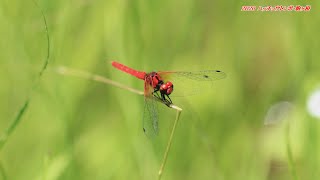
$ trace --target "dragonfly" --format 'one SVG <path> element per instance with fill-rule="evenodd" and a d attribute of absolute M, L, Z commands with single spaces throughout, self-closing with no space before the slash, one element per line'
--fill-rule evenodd
<path fill-rule="evenodd" d="M 158 126 L 159 114 L 157 108 L 157 104 L 156 100 L 158 100 L 166 105 L 170 107 L 173 103 L 170 97 L 178 97 L 198 94 L 203 91 L 209 89 L 213 81 L 222 79 L 226 77 L 225 73 L 219 70 L 186 71 L 155 71 L 147 73 L 143 71 L 139 71 L 115 61 L 112 61 L 111 63 L 113 67 L 119 70 L 134 76 L 139 79 L 144 81 L 144 102 L 143 125 L 143 130 L 146 135 L 150 137 L 154 137 L 158 135 Z"/>

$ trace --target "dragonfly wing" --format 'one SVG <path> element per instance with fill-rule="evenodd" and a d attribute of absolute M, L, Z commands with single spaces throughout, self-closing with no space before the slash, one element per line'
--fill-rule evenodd
<path fill-rule="evenodd" d="M 146 97 L 145 99 L 145 103 L 143 119 L 143 130 L 146 135 L 147 136 L 152 138 L 158 135 L 158 117 L 157 102 L 151 97 Z"/>
<path fill-rule="evenodd" d="M 177 71 L 157 72 L 164 81 L 171 81 L 173 85 L 173 91 L 171 95 L 173 97 L 186 96 L 190 95 L 194 95 L 210 90 L 211 87 L 214 81 L 218 80 L 223 79 L 227 76 L 224 72 L 217 70 L 206 70 L 202 71 L 195 71 L 191 72 Z"/>
<path fill-rule="evenodd" d="M 157 103 L 154 98 L 153 93 L 154 89 L 153 91 L 152 81 L 153 82 L 151 77 L 146 77 L 144 87 L 145 85 L 144 94 L 145 98 L 145 103 L 143 119 L 143 128 L 144 132 L 147 136 L 152 138 L 153 137 L 157 136 L 158 132 L 158 114 Z"/>

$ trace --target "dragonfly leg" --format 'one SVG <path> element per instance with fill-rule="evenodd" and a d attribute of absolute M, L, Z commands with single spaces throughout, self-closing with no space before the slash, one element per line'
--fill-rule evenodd
<path fill-rule="evenodd" d="M 172 105 L 172 101 L 168 95 L 165 94 L 161 94 L 161 92 L 159 96 L 159 90 L 157 90 L 155 89 L 153 93 L 154 97 L 155 97 L 163 101 L 163 103 L 167 105 L 169 107 L 171 103 Z"/>
<path fill-rule="evenodd" d="M 171 104 L 173 104 L 171 98 L 170 99 L 169 95 L 166 95 L 169 100 L 167 101 Z"/>
<path fill-rule="evenodd" d="M 158 91 L 154 91 L 153 95 L 157 98 L 160 99 L 162 99 L 159 94 Z"/>
<path fill-rule="evenodd" d="M 172 102 L 168 95 L 162 94 L 161 93 L 161 98 L 164 103 L 169 107 L 171 106 L 169 105 L 173 103 Z M 170 99 L 168 100 L 167 98 L 166 100 L 166 96 Z"/>

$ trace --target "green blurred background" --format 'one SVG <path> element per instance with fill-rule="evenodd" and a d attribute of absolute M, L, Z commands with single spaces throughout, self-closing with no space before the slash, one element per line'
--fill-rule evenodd
<path fill-rule="evenodd" d="M 319 1 L 311 1 L 312 8 L 310 12 L 241 12 L 241 5 L 306 5 L 304 1 L 239 1 L 235 2 L 200 0 L 170 1 L 88 1 L 84 0 L 54 1 L 40 0 L 38 8 L 32 1 L 0 0 L 0 81 L 0 133 L 4 132 L 17 115 L 27 98 L 30 97 L 30 103 L 24 115 L 0 152 L 1 179 L 156 179 L 168 138 L 175 116 L 175 111 L 159 104 L 160 120 L 160 135 L 155 139 L 148 139 L 142 131 L 143 97 L 109 85 L 56 73 L 55 69 L 60 66 L 78 69 L 101 75 L 139 90 L 143 90 L 143 82 L 111 67 L 110 61 L 115 60 L 140 70 L 189 70 L 218 69 L 227 73 L 227 78 L 214 82 L 214 86 L 207 93 L 189 97 L 173 99 L 174 103 L 184 109 L 177 129 L 162 179 L 253 179 L 317 179 L 320 175 L 320 147 L 319 119 L 310 115 L 307 110 L 307 99 L 320 86 L 319 35 L 320 24 Z M 50 38 L 50 62 L 40 81 L 36 83 L 47 53 L 47 45 L 45 28 L 40 9 L 46 14 Z"/>

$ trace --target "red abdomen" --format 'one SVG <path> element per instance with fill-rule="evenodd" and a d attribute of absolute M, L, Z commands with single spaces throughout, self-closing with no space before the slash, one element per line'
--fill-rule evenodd
<path fill-rule="evenodd" d="M 114 61 L 112 61 L 112 66 L 122 71 L 132 75 L 140 79 L 144 80 L 145 78 L 146 73 L 141 71 L 138 71 L 124 65 Z"/>

